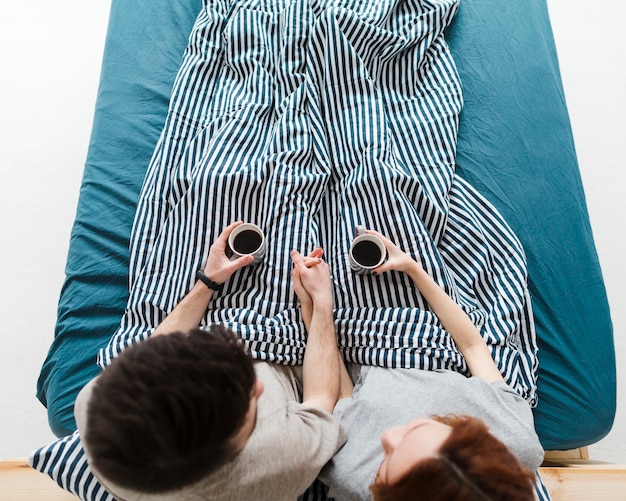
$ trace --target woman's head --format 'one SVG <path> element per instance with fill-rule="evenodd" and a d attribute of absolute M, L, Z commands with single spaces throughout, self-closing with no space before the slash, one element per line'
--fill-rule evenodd
<path fill-rule="evenodd" d="M 381 437 L 385 458 L 382 463 L 375 483 L 370 487 L 375 500 L 451 500 L 493 500 L 522 501 L 534 499 L 533 484 L 533 474 L 523 468 L 502 442 L 490 434 L 485 424 L 475 417 L 452 417 L 414 420 L 406 425 L 389 429 Z"/>

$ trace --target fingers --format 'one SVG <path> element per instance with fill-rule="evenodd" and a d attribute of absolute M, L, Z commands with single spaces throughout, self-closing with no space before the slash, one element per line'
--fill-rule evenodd
<path fill-rule="evenodd" d="M 321 248 L 317 248 L 309 254 L 310 255 L 305 257 L 296 250 L 291 251 L 290 255 L 295 265 L 299 265 L 304 267 L 309 268 L 318 264 L 322 262 L 321 256 L 323 255 L 323 251 Z"/>
<path fill-rule="evenodd" d="M 299 265 L 294 263 L 291 273 L 292 281 L 292 285 L 294 289 L 298 295 L 305 291 L 301 278 L 300 269 Z"/>
<path fill-rule="evenodd" d="M 240 220 L 232 223 L 222 230 L 222 231 L 218 237 L 218 240 L 220 240 L 224 242 L 224 243 L 227 242 L 229 236 L 232 231 L 238 226 L 244 223 Z"/>
<path fill-rule="evenodd" d="M 366 230 L 367 235 L 368 234 L 374 235 L 376 236 L 382 240 L 386 247 L 389 247 L 390 245 L 395 246 L 395 243 L 394 243 L 384 235 L 374 230 Z"/>
<path fill-rule="evenodd" d="M 291 275 L 294 279 L 295 280 L 299 281 L 300 279 L 299 268 L 297 264 L 295 262 L 291 272 Z"/>
<path fill-rule="evenodd" d="M 314 276 L 320 273 L 323 273 L 325 269 L 328 270 L 328 265 L 319 257 L 309 257 L 311 256 L 303 257 L 297 250 L 292 250 L 290 254 L 294 265 L 294 269 L 296 269 L 301 279 L 306 281 L 308 277 Z M 318 265 L 324 265 L 322 266 L 318 268 Z M 314 269 L 319 271 L 313 272 Z M 319 255 L 319 252 L 315 253 Z"/>
<path fill-rule="evenodd" d="M 303 258 L 304 265 L 309 268 L 318 264 L 322 262 L 322 257 L 324 253 L 323 249 L 321 247 L 317 247 L 307 256 Z"/>
<path fill-rule="evenodd" d="M 311 297 L 304 287 L 301 281 L 300 274 L 300 269 L 298 265 L 294 265 L 291 273 L 292 281 L 292 286 L 296 295 L 300 301 L 303 306 L 312 303 Z"/>
<path fill-rule="evenodd" d="M 244 223 L 242 222 L 244 221 L 239 220 L 232 223 L 225 228 L 222 233 L 224 233 L 228 231 L 229 233 L 236 227 Z"/>
<path fill-rule="evenodd" d="M 304 265 L 308 268 L 309 268 L 318 264 L 322 262 L 322 259 L 318 257 L 313 257 L 315 258 L 309 257 L 307 257 L 303 259 L 303 261 Z"/>
<path fill-rule="evenodd" d="M 302 255 L 297 251 L 293 249 L 290 253 L 290 256 L 295 266 L 299 265 L 304 266 L 304 259 Z"/>
<path fill-rule="evenodd" d="M 317 247 L 310 253 L 308 257 L 319 258 L 320 258 L 323 256 L 324 252 L 322 248 L 321 247 Z"/>
<path fill-rule="evenodd" d="M 374 275 L 379 275 L 383 273 L 392 269 L 392 266 L 390 266 L 389 261 L 387 261 L 370 272 Z"/>
<path fill-rule="evenodd" d="M 231 233 L 235 228 L 243 223 L 243 221 L 237 221 L 232 223 L 222 230 L 222 231 L 217 238 L 212 244 L 209 252 L 214 251 L 224 252 L 227 247 L 228 239 Z"/>
<path fill-rule="evenodd" d="M 254 261 L 254 256 L 252 255 L 244 255 L 232 261 L 231 260 L 231 264 L 234 266 L 234 270 L 242 268 L 250 264 Z"/>

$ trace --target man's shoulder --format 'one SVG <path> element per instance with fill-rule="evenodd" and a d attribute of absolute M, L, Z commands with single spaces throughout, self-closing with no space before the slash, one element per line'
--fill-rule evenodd
<path fill-rule="evenodd" d="M 291 402 L 286 406 L 258 419 L 254 430 L 244 448 L 235 459 L 221 468 L 195 487 L 194 491 L 202 497 L 220 500 L 243 499 L 257 499 L 294 500 L 311 485 L 326 462 L 330 459 L 343 443 L 339 438 L 340 432 L 323 426 L 324 418 L 307 409 L 302 412 L 297 402 Z"/>

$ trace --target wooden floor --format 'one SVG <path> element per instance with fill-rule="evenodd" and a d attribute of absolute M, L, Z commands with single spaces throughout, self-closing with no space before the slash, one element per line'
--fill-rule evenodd
<path fill-rule="evenodd" d="M 0 501 L 72 501 L 77 499 L 74 495 L 60 488 L 50 477 L 31 468 L 25 459 L 19 460 L 8 460 L 0 461 Z"/>
<path fill-rule="evenodd" d="M 619 465 L 590 460 L 584 452 L 572 458 L 571 454 L 555 453 L 548 453 L 541 470 L 542 477 L 554 501 L 626 501 L 626 465 Z M 25 459 L 0 461 L 0 501 L 76 501 L 76 497 L 62 489 L 46 475 L 31 468 Z"/>

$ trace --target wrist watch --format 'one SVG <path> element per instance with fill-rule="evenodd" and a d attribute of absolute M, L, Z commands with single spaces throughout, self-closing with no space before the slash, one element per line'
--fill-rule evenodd
<path fill-rule="evenodd" d="M 204 272 L 203 270 L 198 270 L 196 273 L 196 280 L 200 280 L 201 281 L 209 288 L 215 291 L 220 291 L 223 287 L 223 283 L 221 284 L 217 283 L 209 278 Z"/>

